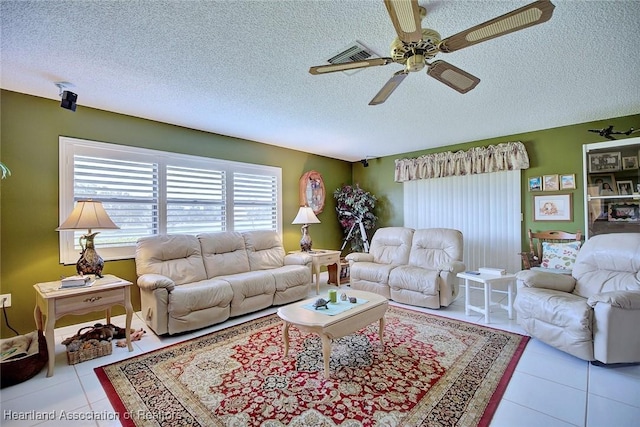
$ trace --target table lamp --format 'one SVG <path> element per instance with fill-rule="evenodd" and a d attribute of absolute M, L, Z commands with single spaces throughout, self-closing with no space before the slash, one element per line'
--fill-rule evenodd
<path fill-rule="evenodd" d="M 316 223 L 321 223 L 318 219 L 311 208 L 307 206 L 301 206 L 292 224 L 303 224 L 301 228 L 302 238 L 301 236 L 300 245 L 302 252 L 310 252 L 312 247 L 312 241 L 310 235 L 308 231 L 309 224 Z"/>
<path fill-rule="evenodd" d="M 88 229 L 88 232 L 79 238 L 79 243 L 82 249 L 79 259 L 76 264 L 77 273 L 81 275 L 88 274 L 94 274 L 98 277 L 102 277 L 102 270 L 104 266 L 104 261 L 96 252 L 94 244 L 94 238 L 99 232 L 92 233 L 92 229 L 120 229 L 109 217 L 100 201 L 88 200 L 79 200 L 70 215 L 55 231 L 60 231 L 84 229 Z M 83 246 L 83 239 L 85 243 Z"/>

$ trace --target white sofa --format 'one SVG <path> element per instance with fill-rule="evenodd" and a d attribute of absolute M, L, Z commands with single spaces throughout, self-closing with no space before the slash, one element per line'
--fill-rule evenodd
<path fill-rule="evenodd" d="M 518 321 L 528 334 L 554 347 L 584 360 L 607 364 L 640 362 L 640 233 L 613 233 L 593 236 L 586 241 L 578 253 L 571 275 L 531 270 L 520 271 L 517 275 L 518 289 L 514 307 L 518 314 Z"/>
<path fill-rule="evenodd" d="M 135 260 L 141 299 L 142 314 L 148 326 L 159 335 L 180 333 L 223 322 L 229 318 L 263 309 L 273 305 L 282 305 L 305 298 L 312 280 L 311 273 L 312 258 L 306 254 L 286 254 L 279 235 L 273 231 L 251 231 L 247 232 L 225 232 L 201 234 L 197 236 L 187 235 L 158 235 L 141 238 L 137 241 Z"/>
<path fill-rule="evenodd" d="M 350 288 L 374 292 L 396 301 L 412 305 L 436 309 L 450 305 L 458 294 L 458 284 L 457 273 L 464 271 L 465 267 L 462 261 L 463 247 L 463 237 L 460 231 L 446 228 L 414 229 L 403 227 L 386 227 L 377 230 L 372 239 L 369 253 L 352 253 L 346 256 L 350 266 Z"/>

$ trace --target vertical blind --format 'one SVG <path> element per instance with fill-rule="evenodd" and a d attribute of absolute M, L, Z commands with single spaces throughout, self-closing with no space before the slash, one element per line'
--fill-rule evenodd
<path fill-rule="evenodd" d="M 403 183 L 404 197 L 404 225 L 413 228 L 425 228 L 440 227 L 458 229 L 464 234 L 464 251 L 463 260 L 467 270 L 476 270 L 480 267 L 490 267 L 503 268 L 510 272 L 520 271 L 521 233 L 521 201 L 520 170 L 408 181 Z"/>

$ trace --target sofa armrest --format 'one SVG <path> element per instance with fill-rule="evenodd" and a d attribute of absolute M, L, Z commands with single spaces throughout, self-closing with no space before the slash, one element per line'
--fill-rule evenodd
<path fill-rule="evenodd" d="M 599 303 L 605 303 L 617 308 L 633 310 L 640 310 L 640 291 L 612 291 L 598 294 L 589 297 L 587 302 L 591 307 L 595 307 Z"/>
<path fill-rule="evenodd" d="M 521 283 L 526 287 L 537 288 L 541 288 L 566 292 L 572 292 L 575 287 L 576 281 L 572 276 L 553 273 L 544 271 L 528 270 L 524 270 L 517 273 L 516 277 L 519 283 Z"/>
<path fill-rule="evenodd" d="M 459 261 L 452 261 L 450 262 L 441 264 L 436 268 L 441 272 L 448 272 L 456 274 L 465 271 L 465 264 Z"/>
<path fill-rule="evenodd" d="M 355 262 L 372 262 L 374 261 L 374 257 L 372 254 L 368 253 L 363 253 L 355 252 L 347 255 L 345 258 L 349 263 L 351 265 Z"/>
<path fill-rule="evenodd" d="M 303 253 L 297 253 L 293 254 L 287 254 L 284 259 L 284 265 L 302 265 L 306 266 L 312 263 L 312 258 L 310 255 Z"/>
<path fill-rule="evenodd" d="M 166 288 L 168 292 L 172 291 L 176 285 L 173 280 L 165 276 L 157 274 L 144 274 L 137 278 L 137 284 L 140 288 L 151 291 L 162 288 Z"/>

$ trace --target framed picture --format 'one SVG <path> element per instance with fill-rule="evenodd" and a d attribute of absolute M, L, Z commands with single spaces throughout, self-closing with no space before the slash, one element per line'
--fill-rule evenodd
<path fill-rule="evenodd" d="M 621 152 L 609 152 L 607 153 L 596 153 L 588 155 L 589 159 L 589 173 L 609 172 L 618 171 L 621 169 Z"/>
<path fill-rule="evenodd" d="M 554 195 L 533 195 L 533 217 L 534 221 L 572 221 L 572 194 L 558 194 Z"/>
<path fill-rule="evenodd" d="M 556 191 L 560 189 L 559 184 L 559 176 L 556 174 L 552 175 L 544 175 L 543 178 L 543 191 Z"/>
<path fill-rule="evenodd" d="M 608 217 L 608 221 L 623 222 L 640 222 L 640 202 L 617 202 L 609 204 Z"/>
<path fill-rule="evenodd" d="M 589 184 L 598 187 L 598 196 L 617 195 L 617 188 L 615 178 L 613 174 L 597 174 L 593 175 L 589 175 Z"/>
<path fill-rule="evenodd" d="M 617 190 L 619 195 L 629 195 L 633 194 L 633 182 L 630 180 L 620 180 L 616 182 L 617 188 Z"/>
<path fill-rule="evenodd" d="M 636 169 L 638 169 L 638 157 L 636 156 L 631 156 L 627 157 L 622 157 L 622 164 L 623 170 Z"/>
<path fill-rule="evenodd" d="M 539 177 L 533 177 L 529 178 L 529 191 L 541 191 L 542 189 L 542 178 L 538 176 Z"/>
<path fill-rule="evenodd" d="M 303 174 L 299 181 L 299 194 L 300 206 L 310 206 L 316 215 L 322 212 L 325 204 L 325 188 L 323 179 L 320 173 L 313 170 Z"/>
<path fill-rule="evenodd" d="M 564 190 L 567 189 L 576 189 L 575 174 L 569 174 L 565 175 L 561 175 L 560 178 L 560 189 Z"/>

